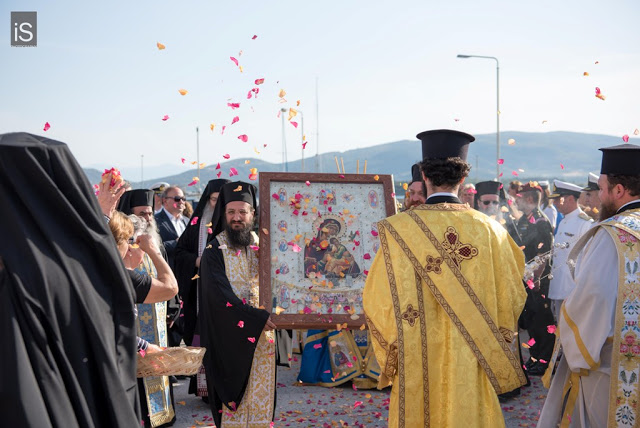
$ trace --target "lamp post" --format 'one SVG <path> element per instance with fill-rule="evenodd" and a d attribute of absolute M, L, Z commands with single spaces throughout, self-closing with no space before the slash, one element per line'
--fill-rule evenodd
<path fill-rule="evenodd" d="M 302 145 L 301 151 L 302 155 L 301 160 L 301 170 L 303 173 L 305 169 L 304 154 L 304 136 L 305 138 L 304 131 L 304 116 L 302 111 L 298 110 L 298 112 L 300 115 L 301 136 L 301 147 Z"/>
<path fill-rule="evenodd" d="M 285 125 L 285 120 L 284 115 L 287 110 L 285 108 L 281 108 L 282 130 L 281 129 L 282 135 L 282 159 L 283 167 L 285 172 L 288 172 L 287 147 L 286 149 Z"/>
<path fill-rule="evenodd" d="M 496 61 L 496 80 L 497 84 L 496 89 L 497 98 L 496 117 L 497 130 L 496 135 L 496 179 L 499 180 L 500 176 L 500 167 L 499 163 L 500 155 L 500 123 L 499 90 L 499 62 L 497 58 L 490 56 L 468 55 L 458 54 L 457 58 L 467 59 L 468 58 L 473 58 L 492 59 Z"/>

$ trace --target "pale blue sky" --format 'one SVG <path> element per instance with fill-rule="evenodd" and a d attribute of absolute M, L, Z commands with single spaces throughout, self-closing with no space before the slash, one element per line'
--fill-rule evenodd
<path fill-rule="evenodd" d="M 316 153 L 315 78 L 319 78 L 320 152 L 370 146 L 403 139 L 414 139 L 419 131 L 436 128 L 453 128 L 474 134 L 495 132 L 495 62 L 488 60 L 455 58 L 458 53 L 495 56 L 500 59 L 501 128 L 505 145 L 511 130 L 540 132 L 562 130 L 630 136 L 640 125 L 640 32 L 638 28 L 640 5 L 637 1 L 446 1 L 222 1 L 135 1 L 129 2 L 1 1 L 0 22 L 9 27 L 10 11 L 38 11 L 38 48 L 10 48 L 8 28 L 0 32 L 7 39 L 0 44 L 0 132 L 25 131 L 45 135 L 68 143 L 82 165 L 137 166 L 143 153 L 146 165 L 178 163 L 180 158 L 195 159 L 195 127 L 200 126 L 201 161 L 209 164 L 221 161 L 225 152 L 236 158 L 256 157 L 254 146 L 268 162 L 281 160 L 281 121 L 275 117 L 279 108 L 301 102 L 308 142 L 306 157 Z M 290 160 L 300 157 L 299 131 L 286 124 Z M 245 99 L 256 78 L 266 78 L 257 100 Z M 289 104 L 279 104 L 277 93 L 285 88 Z M 229 99 L 241 103 L 241 109 L 232 111 L 226 105 Z M 245 70 L 242 74 L 228 57 L 237 57 Z M 604 102 L 594 97 L 596 85 L 607 98 Z M 241 133 L 249 136 L 248 144 L 236 139 Z M 48 132 L 41 131 L 46 121 L 52 125 Z M 156 41 L 166 45 L 166 50 L 158 51 Z M 177 92 L 182 87 L 190 92 L 184 97 Z M 213 134 L 208 128 L 211 122 L 218 126 Z M 235 114 L 241 121 L 229 126 Z M 220 135 L 221 125 L 228 125 L 224 135 Z"/>

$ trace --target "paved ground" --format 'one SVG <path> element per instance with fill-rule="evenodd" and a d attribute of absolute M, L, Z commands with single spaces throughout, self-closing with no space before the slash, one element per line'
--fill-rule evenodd
<path fill-rule="evenodd" d="M 353 390 L 351 383 L 335 388 L 329 388 L 305 386 L 296 386 L 296 378 L 299 370 L 301 358 L 298 354 L 292 363 L 292 368 L 278 368 L 278 394 L 275 427 L 312 427 L 327 428 L 336 426 L 379 427 L 387 427 L 388 405 L 390 389 L 382 390 Z M 501 405 L 507 428 L 524 427 L 535 427 L 547 391 L 542 385 L 539 377 L 531 377 L 532 385 L 522 389 L 521 396 Z M 177 421 L 174 427 L 181 428 L 205 426 L 213 426 L 210 410 L 200 399 L 188 394 L 188 380 L 181 380 L 174 387 L 176 405 Z"/>

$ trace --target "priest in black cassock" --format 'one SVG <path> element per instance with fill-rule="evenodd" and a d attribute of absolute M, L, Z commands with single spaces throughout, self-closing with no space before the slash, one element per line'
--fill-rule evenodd
<path fill-rule="evenodd" d="M 207 349 L 204 360 L 211 410 L 217 427 L 266 427 L 273 419 L 275 404 L 276 370 L 274 325 L 268 311 L 259 308 L 258 263 L 258 237 L 252 230 L 255 221 L 256 189 L 253 185 L 243 182 L 232 182 L 224 185 L 221 189 L 212 220 L 213 226 L 212 238 L 202 254 L 199 283 L 199 323 L 201 338 L 201 345 Z"/>
<path fill-rule="evenodd" d="M 198 298 L 197 293 L 197 278 L 202 254 L 210 237 L 213 225 L 212 220 L 221 187 L 230 181 L 226 179 L 216 179 L 208 181 L 189 223 L 177 244 L 175 254 L 175 274 L 178 282 L 183 304 L 183 339 L 188 346 L 200 346 L 200 337 L 197 325 Z M 196 376 L 192 377 L 190 385 L 189 392 L 201 397 L 206 401 L 208 394 L 205 371 L 202 367 Z"/>
<path fill-rule="evenodd" d="M 0 411 L 3 427 L 138 427 L 141 419 L 136 387 L 136 337 L 134 315 L 134 289 L 88 180 L 66 144 L 46 138 L 25 133 L 0 134 L 0 280 Z"/>

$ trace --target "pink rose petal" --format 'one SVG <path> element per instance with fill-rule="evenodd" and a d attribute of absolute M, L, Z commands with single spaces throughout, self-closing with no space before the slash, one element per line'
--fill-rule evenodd
<path fill-rule="evenodd" d="M 246 143 L 248 140 L 248 136 L 244 134 L 241 135 L 237 137 L 237 138 Z"/>
<path fill-rule="evenodd" d="M 547 328 L 548 333 L 553 334 L 555 333 L 557 327 L 554 325 L 548 325 Z"/>
<path fill-rule="evenodd" d="M 164 121 L 168 120 L 169 118 L 169 116 L 168 115 L 164 115 L 162 119 Z"/>
<path fill-rule="evenodd" d="M 259 78 L 261 79 L 256 79 L 254 83 L 257 85 L 263 84 L 265 79 L 263 78 Z"/>
<path fill-rule="evenodd" d="M 254 343 L 255 343 L 256 340 L 255 337 L 249 337 L 247 338 L 249 342 Z"/>
<path fill-rule="evenodd" d="M 235 116 L 232 120 L 231 124 L 233 125 L 234 124 L 238 122 L 239 121 L 239 117 L 237 116 Z"/>
<path fill-rule="evenodd" d="M 622 140 L 626 143 L 628 143 L 629 139 L 629 136 L 625 134 L 622 138 Z"/>
<path fill-rule="evenodd" d="M 499 165 L 503 165 L 504 163 L 504 159 L 498 159 L 497 164 Z"/>
<path fill-rule="evenodd" d="M 197 222 L 199 217 L 195 216 L 196 217 L 193 217 L 190 223 L 191 225 L 195 225 Z"/>
<path fill-rule="evenodd" d="M 238 60 L 236 58 L 232 57 L 229 58 L 235 63 L 236 66 L 240 65 L 238 63 Z"/>
<path fill-rule="evenodd" d="M 226 159 L 230 159 L 230 155 L 228 154 L 226 154 L 222 156 L 224 157 L 222 158 Z"/>
<path fill-rule="evenodd" d="M 50 126 L 49 122 L 46 122 L 43 129 L 44 131 L 48 131 L 49 130 L 51 126 Z"/>
<path fill-rule="evenodd" d="M 244 326 L 244 321 L 239 321 L 237 325 L 239 328 L 243 328 Z"/>

